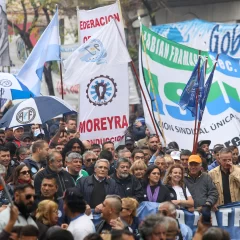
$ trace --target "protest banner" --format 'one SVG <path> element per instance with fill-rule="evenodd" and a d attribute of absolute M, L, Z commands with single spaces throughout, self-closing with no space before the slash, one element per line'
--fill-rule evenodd
<path fill-rule="evenodd" d="M 231 236 L 231 240 L 235 240 L 239 239 L 240 231 L 240 202 L 236 202 L 231 204 L 219 206 L 219 210 L 215 212 L 211 212 L 212 221 L 212 225 L 216 227 L 219 227 L 225 229 Z M 196 231 L 197 225 L 199 218 L 199 212 L 195 211 L 192 213 L 183 209 L 179 210 L 177 210 L 177 218 L 180 224 L 185 224 L 190 227 L 193 231 L 194 232 Z M 137 215 L 140 223 L 144 218 L 150 214 L 157 214 L 160 203 L 150 202 L 142 202 L 139 207 L 138 210 Z"/>
<path fill-rule="evenodd" d="M 128 126 L 129 110 L 129 95 L 128 72 L 128 64 L 123 64 L 121 65 L 108 67 L 101 71 L 94 77 L 80 84 L 80 99 L 79 104 L 80 108 L 79 113 L 79 131 L 81 136 L 81 140 L 88 140 L 94 143 L 102 143 L 110 140 L 114 142 L 118 142 L 121 141 Z M 86 42 L 90 37 L 107 24 L 114 18 L 124 42 L 125 41 L 124 30 L 119 8 L 117 3 L 87 11 L 85 10 L 78 10 L 77 17 L 78 15 L 78 25 L 79 41 L 81 44 Z M 100 84 L 101 82 L 110 86 L 110 90 L 107 94 L 106 104 L 99 105 L 94 102 L 97 96 L 95 91 L 93 91 L 96 84 Z"/>
<path fill-rule="evenodd" d="M 185 45 L 191 47 L 196 48 L 200 50 L 206 51 L 210 51 L 216 53 L 223 53 L 232 57 L 236 58 L 240 58 L 240 43 L 239 39 L 240 35 L 240 25 L 237 23 L 223 23 L 209 22 L 197 19 L 196 19 L 186 21 L 160 25 L 158 26 L 153 26 L 152 30 L 162 36 L 168 38 L 168 39 Z"/>
<path fill-rule="evenodd" d="M 152 102 L 152 107 L 157 120 L 157 113 L 155 103 L 150 100 L 153 99 L 153 91 L 149 83 L 150 81 L 148 71 L 150 70 L 156 93 L 158 107 L 160 111 L 164 132 L 168 142 L 176 140 L 182 149 L 192 149 L 194 120 L 189 110 L 182 110 L 178 105 L 182 91 L 191 75 L 198 58 L 198 50 L 171 41 L 160 36 L 144 26 L 142 26 L 142 33 L 144 37 L 144 43 L 146 46 L 146 52 L 149 64 L 149 69 L 148 69 L 144 55 L 144 50 L 140 51 L 140 68 L 141 81 L 148 98 L 149 102 Z M 238 90 L 240 86 L 239 79 L 239 66 L 238 61 L 228 56 L 220 54 L 214 77 L 207 101 L 200 131 L 199 140 L 207 139 L 211 139 L 213 146 L 218 143 L 222 143 L 226 146 L 236 145 L 240 145 L 239 115 L 240 109 Z M 214 61 L 216 54 L 206 52 L 202 51 L 202 55 L 208 56 L 208 62 L 207 75 L 212 70 Z M 147 124 L 151 122 L 148 112 L 144 110 Z M 154 129 L 150 125 L 151 132 Z"/>

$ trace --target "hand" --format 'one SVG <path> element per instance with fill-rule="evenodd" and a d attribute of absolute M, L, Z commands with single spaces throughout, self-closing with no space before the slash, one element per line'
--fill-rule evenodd
<path fill-rule="evenodd" d="M 97 213 L 101 213 L 102 211 L 103 205 L 101 204 L 97 205 L 95 208 L 95 212 Z"/>
<path fill-rule="evenodd" d="M 110 223 L 109 223 L 112 227 L 112 229 L 119 230 L 123 230 L 124 229 L 124 225 L 120 218 L 118 217 L 119 218 L 110 220 Z"/>
<path fill-rule="evenodd" d="M 218 212 L 218 205 L 216 204 L 212 206 L 212 211 L 216 212 L 217 210 Z"/>
<path fill-rule="evenodd" d="M 175 205 L 180 205 L 180 200 L 171 200 L 171 202 Z"/>
<path fill-rule="evenodd" d="M 19 212 L 17 207 L 13 205 L 13 206 L 10 207 L 10 217 L 9 222 L 10 222 L 14 225 L 18 217 L 19 213 Z"/>
<path fill-rule="evenodd" d="M 138 128 L 142 126 L 142 123 L 140 121 L 136 121 L 138 122 L 135 122 L 135 127 Z"/>
<path fill-rule="evenodd" d="M 87 203 L 86 208 L 85 214 L 88 216 L 92 213 L 91 208 Z"/>
<path fill-rule="evenodd" d="M 76 132 L 74 136 L 74 138 L 80 138 L 80 133 L 78 132 Z"/>
<path fill-rule="evenodd" d="M 68 226 L 68 224 L 65 224 L 65 223 L 61 225 L 61 228 L 65 230 L 67 230 Z"/>

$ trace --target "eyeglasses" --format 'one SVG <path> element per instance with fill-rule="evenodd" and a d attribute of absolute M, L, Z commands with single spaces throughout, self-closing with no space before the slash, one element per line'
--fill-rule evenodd
<path fill-rule="evenodd" d="M 27 200 L 31 200 L 29 199 L 34 198 L 34 201 L 36 199 L 36 195 L 28 194 L 26 196 L 25 194 L 25 199 Z"/>
<path fill-rule="evenodd" d="M 29 171 L 31 170 L 26 170 L 28 171 L 24 171 L 20 172 L 20 174 L 25 175 L 32 173 Z"/>
<path fill-rule="evenodd" d="M 89 158 L 85 160 L 88 162 L 92 162 L 90 161 L 94 162 L 98 159 L 95 158 Z"/>

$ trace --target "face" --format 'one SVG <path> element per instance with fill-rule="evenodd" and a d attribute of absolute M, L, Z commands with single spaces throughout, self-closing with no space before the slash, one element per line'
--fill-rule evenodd
<path fill-rule="evenodd" d="M 127 159 L 131 161 L 131 152 L 124 152 L 122 156 L 122 157 Z"/>
<path fill-rule="evenodd" d="M 219 157 L 220 157 L 220 164 L 222 168 L 226 170 L 230 170 L 231 167 L 233 163 L 232 160 L 232 153 L 221 153 Z"/>
<path fill-rule="evenodd" d="M 175 224 L 172 222 L 171 222 L 168 227 L 166 235 L 166 238 L 169 240 L 176 240 L 176 236 L 177 236 L 179 231 Z"/>
<path fill-rule="evenodd" d="M 71 151 L 81 153 L 81 149 L 79 144 L 78 143 L 74 143 L 72 147 Z"/>
<path fill-rule="evenodd" d="M 4 144 L 5 140 L 5 134 L 4 133 L 0 133 L 0 138 L 3 142 Z"/>
<path fill-rule="evenodd" d="M 20 142 L 22 143 L 20 144 L 24 147 L 30 148 L 31 144 L 32 146 L 32 140 L 30 138 L 26 138 L 22 140 L 24 141 Z"/>
<path fill-rule="evenodd" d="M 214 153 L 214 157 L 216 161 L 220 164 L 219 152 L 215 152 L 217 153 Z"/>
<path fill-rule="evenodd" d="M 99 148 L 95 148 L 97 149 L 93 149 L 91 150 L 95 153 L 97 157 L 100 155 L 101 149 Z"/>
<path fill-rule="evenodd" d="M 189 156 L 185 155 L 181 155 L 180 158 L 181 163 L 186 170 L 188 167 L 188 162 Z"/>
<path fill-rule="evenodd" d="M 64 145 L 57 145 L 55 148 L 55 150 L 61 153 L 64 147 Z"/>
<path fill-rule="evenodd" d="M 166 204 L 164 205 L 165 204 L 160 204 L 158 211 L 162 216 L 167 216 L 172 217 L 170 214 L 170 212 Z"/>
<path fill-rule="evenodd" d="M 86 151 L 90 151 L 92 148 L 92 146 L 90 142 L 88 141 L 84 141 L 82 142 Z"/>
<path fill-rule="evenodd" d="M 196 176 L 197 175 L 201 172 L 202 167 L 200 163 L 192 162 L 190 162 L 188 166 L 189 171 L 190 175 Z"/>
<path fill-rule="evenodd" d="M 9 138 L 13 137 L 13 130 L 14 129 L 10 128 L 6 130 L 5 131 L 5 138 Z"/>
<path fill-rule="evenodd" d="M 155 185 L 159 183 L 160 179 L 160 173 L 159 169 L 155 168 L 150 174 L 148 178 L 149 178 L 149 180 L 150 184 Z"/>
<path fill-rule="evenodd" d="M 100 162 L 97 167 L 94 168 L 96 169 L 94 169 L 96 177 L 100 179 L 106 178 L 108 174 L 109 166 L 106 162 Z"/>
<path fill-rule="evenodd" d="M 154 152 L 156 151 L 159 145 L 159 139 L 157 137 L 153 137 L 149 139 L 148 142 L 148 146 L 151 151 Z"/>
<path fill-rule="evenodd" d="M 41 195 L 45 197 L 45 198 L 52 199 L 56 193 L 58 189 L 56 184 L 54 180 L 48 179 L 43 179 L 41 186 Z"/>
<path fill-rule="evenodd" d="M 166 232 L 167 234 L 166 229 L 164 226 L 158 225 L 154 228 L 154 229 L 150 239 L 153 240 L 166 240 Z"/>
<path fill-rule="evenodd" d="M 39 155 L 41 160 L 46 160 L 47 159 L 49 147 L 47 143 L 44 143 L 43 148 L 40 148 L 39 151 Z"/>
<path fill-rule="evenodd" d="M 128 218 L 132 213 L 132 210 L 127 207 L 125 201 L 122 201 L 122 211 L 120 212 L 120 216 L 124 221 L 124 218 Z"/>
<path fill-rule="evenodd" d="M 29 156 L 30 156 L 30 151 L 28 148 L 25 152 L 19 155 L 20 161 L 22 161 Z"/>
<path fill-rule="evenodd" d="M 10 152 L 8 151 L 0 151 L 0 164 L 1 164 L 7 168 L 9 166 L 10 160 Z"/>
<path fill-rule="evenodd" d="M 29 181 L 31 177 L 30 175 L 30 171 L 28 167 L 26 166 L 25 166 L 20 170 L 18 179 L 25 181 Z"/>
<path fill-rule="evenodd" d="M 148 149 L 143 149 L 145 161 L 145 162 L 147 165 L 151 157 L 151 151 Z"/>
<path fill-rule="evenodd" d="M 238 148 L 235 148 L 232 153 L 232 159 L 234 164 L 238 162 L 238 157 L 239 153 Z"/>
<path fill-rule="evenodd" d="M 171 177 L 172 181 L 175 181 L 173 182 L 178 183 L 182 180 L 183 176 L 182 170 L 179 168 L 173 168 L 171 173 Z"/>
<path fill-rule="evenodd" d="M 76 122 L 75 120 L 69 120 L 67 124 L 66 123 L 67 129 L 72 130 L 76 130 L 77 127 Z"/>
<path fill-rule="evenodd" d="M 37 124 L 35 124 L 31 126 L 31 130 L 33 134 L 35 130 L 39 129 L 39 125 Z"/>
<path fill-rule="evenodd" d="M 107 199 L 101 204 L 103 204 L 102 211 L 101 215 L 103 219 L 108 219 L 110 217 L 111 213 L 110 214 L 111 208 L 111 207 L 108 199 Z"/>
<path fill-rule="evenodd" d="M 27 210 L 31 212 L 33 206 L 35 194 L 35 190 L 30 188 L 25 188 L 25 190 L 23 191 L 19 191 L 15 192 L 14 196 L 15 198 L 15 202 L 18 204 L 24 204 L 22 205 L 26 206 Z"/>
<path fill-rule="evenodd" d="M 114 157 L 114 145 L 112 143 L 108 143 L 104 145 L 103 150 L 107 150 L 111 152 L 112 152 L 112 153 Z"/>
<path fill-rule="evenodd" d="M 117 176 L 120 178 L 127 178 L 129 175 L 130 168 L 130 164 L 126 162 L 127 163 L 123 162 L 122 162 L 116 170 Z"/>
<path fill-rule="evenodd" d="M 60 172 L 61 171 L 63 166 L 62 155 L 60 154 L 55 154 L 55 157 L 53 162 L 50 162 L 50 165 L 49 165 L 51 169 L 52 170 L 56 172 Z"/>
<path fill-rule="evenodd" d="M 125 144 L 125 146 L 130 152 L 133 151 L 134 147 L 134 143 L 127 143 L 129 144 Z"/>
<path fill-rule="evenodd" d="M 22 236 L 18 239 L 21 240 L 37 240 L 38 238 L 34 236 Z"/>
<path fill-rule="evenodd" d="M 68 140 L 67 139 L 67 133 L 65 132 L 61 132 L 58 142 L 60 144 L 65 145 L 66 144 Z"/>
<path fill-rule="evenodd" d="M 154 164 L 160 168 L 162 172 L 163 171 L 164 172 L 167 168 L 166 162 L 164 158 L 157 158 Z"/>
<path fill-rule="evenodd" d="M 97 160 L 97 157 L 96 156 L 92 154 L 87 154 L 89 155 L 86 155 L 84 162 L 85 167 L 90 167 L 93 163 L 94 165 Z"/>
<path fill-rule="evenodd" d="M 136 153 L 134 156 L 133 161 L 142 160 L 144 161 L 145 160 L 144 155 L 144 153 Z"/>
<path fill-rule="evenodd" d="M 24 131 L 24 129 L 23 128 L 19 128 L 15 130 L 14 133 L 14 137 L 17 139 L 21 139 L 23 135 Z"/>
<path fill-rule="evenodd" d="M 68 140 L 70 140 L 74 138 L 75 137 L 75 133 L 68 133 Z"/>
<path fill-rule="evenodd" d="M 205 151 L 204 152 L 208 153 L 209 151 L 209 145 L 207 144 L 203 144 L 202 146 L 201 144 L 201 148 Z"/>
<path fill-rule="evenodd" d="M 71 162 L 67 162 L 67 166 L 70 173 L 76 175 L 79 173 L 82 167 L 82 159 L 72 159 L 72 161 Z"/>
<path fill-rule="evenodd" d="M 51 225 L 53 226 L 57 224 L 58 220 L 58 209 L 56 208 L 54 208 L 51 213 L 49 217 L 50 219 Z"/>
<path fill-rule="evenodd" d="M 135 169 L 134 168 L 134 173 L 135 177 L 139 179 L 143 179 L 143 177 L 146 171 L 145 169 L 138 167 Z"/>

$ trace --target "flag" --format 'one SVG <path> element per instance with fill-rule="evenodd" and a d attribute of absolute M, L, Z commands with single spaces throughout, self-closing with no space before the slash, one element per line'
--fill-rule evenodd
<path fill-rule="evenodd" d="M 207 80 L 205 85 L 204 90 L 203 96 L 200 102 L 201 103 L 200 106 L 199 121 L 202 121 L 202 119 L 206 103 L 208 96 L 211 86 L 214 75 L 215 67 L 213 67 L 213 69 Z"/>
<path fill-rule="evenodd" d="M 97 32 L 86 42 L 73 52 L 63 63 L 65 71 L 64 76 L 64 83 L 68 85 L 75 85 L 87 80 L 89 81 L 92 77 L 95 77 L 97 73 L 101 74 L 105 68 L 111 65 L 117 65 L 129 62 L 131 61 L 128 51 L 122 39 L 117 26 L 113 18 L 107 25 L 102 28 Z"/>
<path fill-rule="evenodd" d="M 201 62 L 201 58 L 199 57 L 198 61 L 193 71 L 191 76 L 184 89 L 181 95 L 179 105 L 183 110 L 188 109 L 194 114 L 195 113 L 195 109 L 196 102 L 195 97 L 196 99 L 196 91 L 199 86 L 198 79 L 198 69 L 200 66 Z"/>
<path fill-rule="evenodd" d="M 37 96 L 41 95 L 40 94 L 41 82 L 43 70 L 45 62 L 52 61 L 60 61 L 60 47 L 59 32 L 58 13 L 57 9 L 51 21 L 43 33 L 22 67 L 16 77 L 33 92 Z"/>

